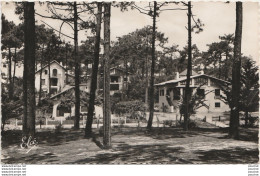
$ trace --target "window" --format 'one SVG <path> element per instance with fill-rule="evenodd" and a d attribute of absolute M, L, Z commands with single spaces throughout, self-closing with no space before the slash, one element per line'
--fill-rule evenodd
<path fill-rule="evenodd" d="M 57 76 L 57 69 L 53 69 L 53 76 Z"/>
<path fill-rule="evenodd" d="M 88 107 L 86 106 L 81 106 L 81 112 L 88 112 Z"/>
<path fill-rule="evenodd" d="M 194 84 L 197 85 L 207 85 L 208 83 L 208 79 L 206 78 L 195 78 L 194 80 Z"/>
<path fill-rule="evenodd" d="M 164 96 L 164 89 L 163 89 L 161 90 L 160 91 L 160 96 Z"/>
<path fill-rule="evenodd" d="M 221 98 L 220 97 L 220 89 L 215 89 L 215 99 Z"/>
<path fill-rule="evenodd" d="M 119 84 L 111 84 L 110 87 L 111 92 L 112 91 L 119 90 Z"/>
<path fill-rule="evenodd" d="M 51 86 L 57 86 L 58 82 L 58 79 L 56 78 L 51 78 Z"/>
<path fill-rule="evenodd" d="M 48 74 L 48 70 L 47 70 L 44 71 L 46 76 Z"/>
<path fill-rule="evenodd" d="M 41 79 L 41 84 L 44 85 L 45 85 L 45 79 Z"/>
<path fill-rule="evenodd" d="M 220 102 L 216 102 L 215 105 L 216 108 L 220 108 Z"/>
<path fill-rule="evenodd" d="M 64 116 L 64 113 L 71 113 L 71 108 L 69 107 L 64 106 L 60 105 L 57 107 L 57 116 Z"/>
<path fill-rule="evenodd" d="M 111 82 L 118 82 L 118 77 L 112 76 L 111 77 Z"/>
<path fill-rule="evenodd" d="M 173 99 L 176 100 L 180 100 L 180 89 L 178 88 L 174 88 L 173 91 Z"/>
<path fill-rule="evenodd" d="M 51 88 L 51 95 L 53 95 L 57 94 L 57 89 L 55 88 Z"/>
<path fill-rule="evenodd" d="M 198 98 L 205 98 L 205 90 L 203 89 L 199 89 L 198 88 L 197 93 Z"/>
<path fill-rule="evenodd" d="M 127 81 L 127 77 L 125 77 L 124 79 L 125 83 Z"/>
<path fill-rule="evenodd" d="M 180 84 L 181 85 L 186 85 L 186 79 L 185 81 L 181 81 Z M 192 79 L 190 79 L 190 86 L 192 83 Z"/>
<path fill-rule="evenodd" d="M 6 68 L 6 64 L 4 64 L 3 67 Z"/>

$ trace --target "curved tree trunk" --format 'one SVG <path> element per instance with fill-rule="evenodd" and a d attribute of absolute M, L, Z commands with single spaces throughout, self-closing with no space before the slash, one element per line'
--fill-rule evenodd
<path fill-rule="evenodd" d="M 96 31 L 95 43 L 94 54 L 94 62 L 92 72 L 91 82 L 90 95 L 89 106 L 88 108 L 87 121 L 85 129 L 85 137 L 91 136 L 92 131 L 92 127 L 94 111 L 95 100 L 97 85 L 97 80 L 98 70 L 99 60 L 100 42 L 101 21 L 102 11 L 102 2 L 98 2 L 97 4 L 98 8 L 97 17 L 96 15 L 97 20 Z"/>
<path fill-rule="evenodd" d="M 149 118 L 147 126 L 147 129 L 151 129 L 152 127 L 154 111 L 154 77 L 155 61 L 155 43 L 156 27 L 156 23 L 157 7 L 157 3 L 158 2 L 154 1 L 153 22 L 153 26 L 152 43 L 152 57 L 151 74 L 150 91 L 150 104 L 149 109 L 150 113 L 149 114 Z"/>

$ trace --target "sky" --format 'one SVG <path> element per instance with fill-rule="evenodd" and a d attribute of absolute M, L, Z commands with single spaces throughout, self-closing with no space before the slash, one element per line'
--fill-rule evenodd
<path fill-rule="evenodd" d="M 204 31 L 198 34 L 193 33 L 192 38 L 192 43 L 197 45 L 200 51 L 207 51 L 207 44 L 214 42 L 218 42 L 221 35 L 235 33 L 235 2 L 228 3 L 218 2 L 192 2 L 193 7 L 192 10 L 195 17 L 200 19 L 205 26 L 203 27 Z M 163 11 L 157 19 L 157 23 L 158 31 L 163 32 L 168 39 L 168 45 L 179 45 L 179 49 L 181 49 L 187 44 L 187 31 L 185 27 L 187 24 L 187 11 Z M 258 26 L 258 9 L 259 7 L 257 2 L 243 2 L 243 21 L 242 44 L 242 53 L 247 56 L 252 56 L 252 58 L 258 62 L 259 57 Z M 136 10 L 129 10 L 125 12 L 121 12 L 120 9 L 111 7 L 111 40 L 116 40 L 116 38 L 134 31 L 148 25 L 152 25 L 152 18 L 140 13 Z M 20 23 L 18 16 L 14 14 L 15 4 L 2 2 L 2 11 L 8 20 L 13 21 L 17 24 Z M 44 19 L 36 15 L 37 24 L 42 24 L 41 19 L 42 20 L 54 28 L 59 29 L 61 22 L 57 20 L 48 19 Z M 37 13 L 48 15 L 47 8 L 44 6 L 39 6 L 37 3 L 35 7 Z M 73 32 L 69 26 L 64 25 L 62 32 L 71 36 L 73 36 Z M 87 36 L 85 31 L 79 32 L 79 40 L 86 40 Z M 148 2 L 143 2 L 138 5 L 143 6 L 148 5 Z M 67 38 L 63 38 L 66 40 L 71 40 Z"/>

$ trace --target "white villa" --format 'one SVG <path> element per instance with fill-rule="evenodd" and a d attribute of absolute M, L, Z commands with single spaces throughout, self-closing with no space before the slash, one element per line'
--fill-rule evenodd
<path fill-rule="evenodd" d="M 40 80 L 42 84 L 42 90 L 43 94 L 42 98 L 44 98 L 47 93 L 51 92 L 51 98 L 54 102 L 52 110 L 52 117 L 56 120 L 64 120 L 70 116 L 75 116 L 75 104 L 69 108 L 65 107 L 61 105 L 61 98 L 67 94 L 74 98 L 74 77 L 73 73 L 68 70 L 69 75 L 66 72 L 66 68 L 60 63 L 56 61 L 52 61 L 50 64 L 50 82 L 49 79 L 49 69 L 48 65 L 44 66 L 41 70 L 36 71 L 35 76 L 35 87 L 38 93 L 40 89 Z M 126 75 L 124 70 L 114 67 L 110 69 L 110 77 L 111 81 L 110 85 L 111 89 L 110 94 L 112 95 L 116 92 L 120 92 L 127 83 L 130 79 L 129 80 L 130 73 L 128 73 L 129 76 Z M 81 85 L 80 83 L 80 90 L 89 94 L 90 90 L 90 85 L 91 79 L 85 79 Z M 98 106 L 95 106 L 95 112 L 96 116 L 103 116 L 102 107 Z M 80 108 L 80 113 L 85 114 L 87 113 L 87 108 L 84 104 Z M 66 76 L 68 76 L 68 82 L 66 82 Z M 49 81 L 51 86 L 49 91 Z M 40 78 L 40 74 L 42 74 L 41 81 Z"/>
<path fill-rule="evenodd" d="M 49 97 L 53 100 L 52 117 L 56 120 L 64 120 L 68 117 L 71 116 L 75 116 L 75 105 L 73 105 L 69 108 L 61 106 L 61 100 L 62 96 L 65 96 L 65 94 L 70 93 L 72 100 L 75 96 L 74 95 L 74 76 L 70 74 L 66 74 L 66 68 L 56 61 L 52 61 L 50 64 L 50 78 L 51 90 L 49 90 L 49 70 L 48 65 L 45 66 L 41 69 L 35 72 L 35 87 L 38 93 L 40 89 L 40 74 L 42 74 L 42 78 L 41 79 L 43 95 L 42 98 L 44 98 L 47 93 L 51 92 L 51 97 Z M 90 90 L 90 81 L 88 81 L 85 83 L 80 84 L 80 90 L 87 93 L 88 94 Z M 80 107 L 80 111 L 82 114 L 87 113 L 87 107 L 83 105 Z M 66 83 L 66 75 L 68 76 L 68 83 Z M 99 110 L 98 106 L 96 109 Z M 97 112 L 96 114 L 101 114 Z"/>
<path fill-rule="evenodd" d="M 128 82 L 130 82 L 130 77 L 131 73 L 129 73 L 129 71 L 127 76 L 125 72 L 123 69 L 115 67 L 111 68 L 110 69 L 110 79 L 111 77 L 110 86 L 110 94 L 112 95 L 117 92 L 119 92 L 123 89 L 124 85 L 126 87 Z"/>
<path fill-rule="evenodd" d="M 230 107 L 221 100 L 221 96 L 225 96 L 221 89 L 220 89 L 219 85 L 229 85 L 230 83 L 226 81 L 204 74 L 203 72 L 199 74 L 192 70 L 190 85 L 194 96 L 195 92 L 198 97 L 204 100 L 203 102 L 205 106 L 200 107 L 195 111 L 201 113 L 216 112 L 220 113 L 223 112 L 230 111 Z M 182 100 L 181 100 L 184 94 L 186 81 L 187 77 L 186 76 L 187 70 L 185 70 L 181 73 L 176 73 L 176 77 L 175 79 L 160 83 L 155 85 L 159 91 L 159 105 L 160 111 L 166 106 L 168 106 L 168 112 L 178 112 Z"/>
<path fill-rule="evenodd" d="M 40 88 L 40 82 L 41 80 L 42 87 L 42 91 L 47 94 L 47 93 L 51 92 L 52 95 L 54 95 L 61 91 L 65 87 L 66 83 L 66 69 L 60 64 L 56 61 L 52 61 L 50 64 L 50 82 L 49 79 L 49 73 L 48 65 L 45 66 L 41 69 L 35 72 L 35 87 L 37 92 L 39 92 Z M 51 90 L 49 90 L 49 82 L 51 85 Z M 42 73 L 42 77 L 40 81 L 40 76 Z"/>

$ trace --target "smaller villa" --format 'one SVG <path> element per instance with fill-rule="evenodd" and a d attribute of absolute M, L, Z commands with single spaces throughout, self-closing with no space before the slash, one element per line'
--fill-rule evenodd
<path fill-rule="evenodd" d="M 207 75 L 202 72 L 199 74 L 192 70 L 191 76 L 190 87 L 193 95 L 196 94 L 196 97 L 202 101 L 203 101 L 203 106 L 201 106 L 195 111 L 205 113 L 214 112 L 221 113 L 230 111 L 229 106 L 223 102 L 221 97 L 224 97 L 225 95 L 221 89 L 221 87 L 229 85 L 230 83 L 226 81 Z M 159 93 L 159 110 L 167 109 L 168 112 L 178 112 L 184 95 L 186 82 L 187 78 L 186 73 L 187 75 L 187 70 L 180 73 L 176 73 L 176 78 L 168 81 L 159 83 L 155 85 L 158 89 Z"/>

